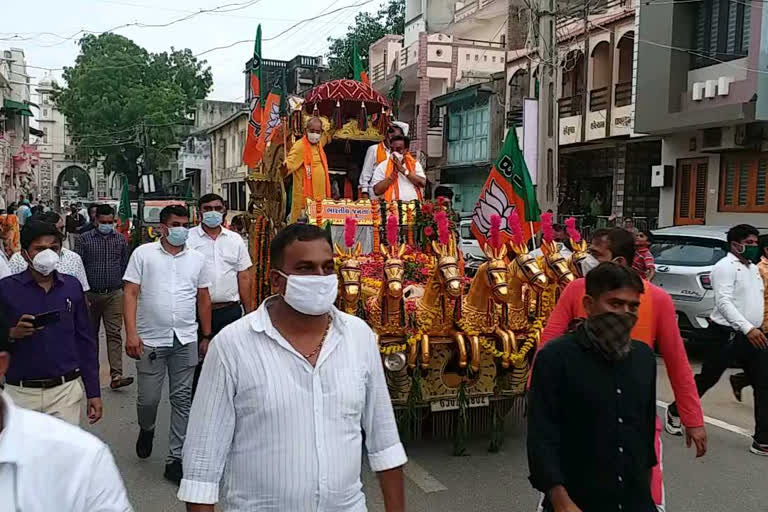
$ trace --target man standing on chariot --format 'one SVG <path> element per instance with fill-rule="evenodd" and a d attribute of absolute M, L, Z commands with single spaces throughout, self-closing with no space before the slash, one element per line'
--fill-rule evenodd
<path fill-rule="evenodd" d="M 320 201 L 331 197 L 331 188 L 328 164 L 324 146 L 331 141 L 330 132 L 324 132 L 322 120 L 318 117 L 312 117 L 306 124 L 305 135 L 292 146 L 286 159 L 287 174 L 293 176 L 293 184 L 290 222 L 294 223 L 299 219 L 306 208 L 306 202 L 307 198 Z"/>

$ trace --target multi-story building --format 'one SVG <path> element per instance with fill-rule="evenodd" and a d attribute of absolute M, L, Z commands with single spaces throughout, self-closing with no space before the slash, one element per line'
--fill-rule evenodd
<path fill-rule="evenodd" d="M 0 58 L 0 194 L 3 194 L 8 203 L 17 200 L 20 194 L 37 194 L 37 185 L 36 174 L 38 162 L 36 148 L 29 143 L 30 127 L 29 121 L 33 114 L 30 108 L 30 82 L 23 49 L 12 48 L 1 53 Z"/>
<path fill-rule="evenodd" d="M 428 177 L 432 183 L 454 184 L 463 197 L 462 204 L 468 204 L 476 200 L 479 189 L 487 174 L 487 164 L 493 143 L 487 139 L 493 130 L 490 124 L 494 118 L 486 106 L 496 93 L 489 94 L 494 74 L 504 72 L 508 34 L 509 0 L 473 0 L 465 3 L 452 0 L 407 0 L 404 36 L 388 35 L 370 45 L 369 55 L 370 74 L 373 88 L 386 94 L 397 80 L 401 80 L 402 96 L 399 105 L 399 119 L 410 124 L 411 149 L 426 165 Z M 465 140 L 464 148 L 474 147 L 469 157 L 469 149 L 456 154 L 457 140 L 446 140 L 458 134 Z M 478 95 L 471 101 L 465 101 L 462 95 L 454 92 L 468 87 Z M 456 129 L 455 122 L 465 122 L 463 129 Z M 446 119 L 455 121 L 452 127 L 443 124 Z M 442 174 L 443 165 L 451 167 L 450 172 Z M 439 97 L 439 103 L 429 103 Z"/>
<path fill-rule="evenodd" d="M 760 2 L 701 1 L 643 2 L 639 10 L 639 28 L 636 130 L 660 136 L 662 141 L 661 162 L 657 177 L 660 187 L 660 224 L 703 224 L 730 225 L 747 222 L 760 226 L 768 226 L 768 146 L 765 141 L 768 127 L 768 82 L 765 71 L 767 62 L 764 48 L 768 27 L 762 26 L 764 5 Z"/>
<path fill-rule="evenodd" d="M 262 59 L 262 88 L 271 88 L 280 84 L 285 74 L 285 86 L 287 94 L 294 95 L 302 95 L 315 86 L 330 79 L 329 68 L 324 63 L 324 58 L 299 55 L 288 61 L 269 59 Z M 252 59 L 248 59 L 245 66 L 245 101 L 249 102 L 251 98 L 250 81 L 249 71 L 252 64 Z"/>
<path fill-rule="evenodd" d="M 38 192 L 42 200 L 54 200 L 55 204 L 72 200 L 103 199 L 110 197 L 110 187 L 101 165 L 93 166 L 86 162 L 78 161 L 75 149 L 70 136 L 66 119 L 52 99 L 57 83 L 47 74 L 39 82 L 37 86 L 39 115 L 37 120 L 40 132 L 37 145 L 39 153 Z M 121 182 L 115 188 L 119 196 Z M 120 179 L 115 174 L 112 179 Z"/>
<path fill-rule="evenodd" d="M 558 45 L 554 97 L 557 115 L 546 121 L 549 133 L 556 129 L 559 147 L 557 168 L 547 170 L 551 175 L 538 177 L 549 186 L 538 190 L 540 203 L 557 210 L 560 215 L 582 215 L 588 223 L 597 225 L 616 217 L 634 217 L 638 225 L 655 227 L 659 213 L 659 191 L 651 186 L 652 167 L 660 163 L 662 145 L 657 137 L 641 136 L 634 126 L 635 111 L 634 90 L 636 31 L 635 4 L 628 2 L 609 2 L 595 13 L 581 13 L 561 21 L 557 28 Z M 539 99 L 538 74 L 542 66 L 537 54 L 527 48 L 509 52 L 507 64 L 507 124 L 516 126 L 521 140 L 539 133 L 539 125 L 526 127 L 523 121 L 523 106 L 526 98 Z"/>

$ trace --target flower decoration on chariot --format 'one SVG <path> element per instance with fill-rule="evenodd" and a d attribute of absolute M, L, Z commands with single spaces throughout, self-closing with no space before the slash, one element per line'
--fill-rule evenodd
<path fill-rule="evenodd" d="M 509 233 L 507 222 L 509 215 L 514 211 L 516 207 L 514 203 L 510 203 L 502 188 L 493 180 L 490 185 L 480 197 L 473 213 L 472 221 L 482 234 L 488 239 L 491 231 L 491 219 L 496 214 L 501 220 L 500 230 Z"/>

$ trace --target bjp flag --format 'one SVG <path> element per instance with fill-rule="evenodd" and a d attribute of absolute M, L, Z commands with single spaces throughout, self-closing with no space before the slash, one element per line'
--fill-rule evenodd
<path fill-rule="evenodd" d="M 250 77 L 251 100 L 250 101 L 250 113 L 245 146 L 243 152 L 242 161 L 249 167 L 254 167 L 261 161 L 265 147 L 265 142 L 262 134 L 263 126 L 263 109 L 261 93 L 262 72 L 261 59 L 261 25 L 259 25 L 257 30 L 251 67 L 249 71 Z"/>
<path fill-rule="evenodd" d="M 502 244 L 512 239 L 512 233 L 508 225 L 509 214 L 516 210 L 521 221 L 524 221 L 523 231 L 526 241 L 532 237 L 532 222 L 535 231 L 541 213 L 537 202 L 535 188 L 518 143 L 516 131 L 513 125 L 509 130 L 500 154 L 491 169 L 473 212 L 471 229 L 476 238 L 482 245 L 487 238 L 490 230 L 491 218 L 494 214 L 502 218 L 501 230 Z"/>

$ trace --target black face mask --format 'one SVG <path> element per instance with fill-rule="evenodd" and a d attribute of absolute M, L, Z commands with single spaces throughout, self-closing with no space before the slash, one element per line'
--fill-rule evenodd
<path fill-rule="evenodd" d="M 613 361 L 624 359 L 629 354 L 631 347 L 631 332 L 637 321 L 637 315 L 633 313 L 620 313 L 607 312 L 588 317 L 584 324 L 588 338 L 607 359 Z"/>

